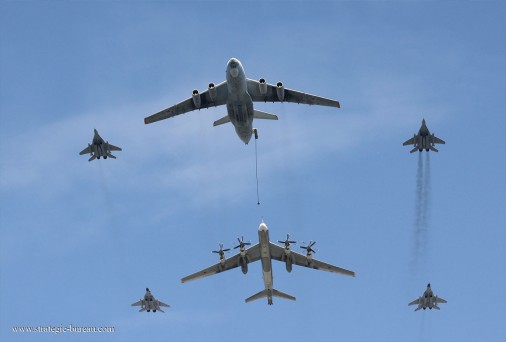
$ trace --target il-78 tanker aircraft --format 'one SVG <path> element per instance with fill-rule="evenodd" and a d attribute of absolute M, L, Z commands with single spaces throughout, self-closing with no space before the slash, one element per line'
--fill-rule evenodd
<path fill-rule="evenodd" d="M 256 261 L 261 260 L 263 277 L 265 288 L 264 290 L 246 299 L 245 302 L 250 302 L 267 296 L 269 306 L 273 304 L 272 297 L 278 297 L 293 300 L 297 298 L 279 291 L 273 288 L 272 260 L 285 262 L 287 271 L 291 273 L 292 265 L 296 265 L 355 277 L 354 272 L 317 260 L 312 257 L 314 242 L 303 248 L 308 252 L 305 256 L 295 252 L 290 249 L 290 244 L 295 242 L 290 240 L 288 235 L 286 241 L 280 241 L 286 244 L 284 248 L 270 242 L 268 228 L 263 221 L 258 228 L 259 243 L 247 249 L 246 248 L 247 243 L 239 240 L 240 252 L 237 254 L 227 259 L 224 255 L 225 251 L 220 244 L 220 251 L 215 251 L 220 254 L 220 259 L 219 263 L 181 279 L 183 283 L 233 269 L 240 266 L 245 275 L 248 270 L 248 264 Z"/>
<path fill-rule="evenodd" d="M 193 110 L 223 105 L 227 105 L 227 115 L 214 122 L 214 126 L 230 122 L 234 125 L 237 135 L 246 145 L 250 141 L 253 130 L 252 124 L 254 118 L 277 120 L 278 116 L 253 109 L 253 102 L 291 102 L 340 108 L 340 102 L 289 89 L 285 89 L 283 83 L 279 82 L 275 85 L 269 84 L 262 78 L 258 81 L 246 78 L 244 69 L 239 59 L 233 58 L 228 61 L 226 72 L 226 80 L 219 84 L 209 83 L 207 90 L 201 93 L 197 90 L 193 90 L 191 97 L 181 102 L 144 119 L 146 125 L 151 123 L 176 116 Z"/>

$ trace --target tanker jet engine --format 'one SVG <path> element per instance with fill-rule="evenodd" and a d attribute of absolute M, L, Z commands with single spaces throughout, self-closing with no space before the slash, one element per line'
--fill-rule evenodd
<path fill-rule="evenodd" d="M 87 144 L 89 146 L 79 153 L 81 155 L 87 154 L 89 153 L 92 157 L 88 160 L 91 161 L 97 158 L 103 157 L 105 160 L 108 157 L 115 159 L 117 158 L 111 154 L 111 151 L 122 151 L 122 149 L 111 144 L 101 138 L 96 129 L 94 129 L 94 136 L 91 144 Z"/>
<path fill-rule="evenodd" d="M 132 304 L 130 305 L 133 306 L 141 306 L 140 312 L 146 311 L 149 312 L 151 311 L 156 312 L 157 310 L 163 313 L 165 312 L 160 308 L 161 306 L 166 307 L 170 307 L 170 305 L 164 303 L 156 299 L 151 293 L 149 289 L 150 288 L 146 288 L 146 293 L 144 297 L 144 299 L 140 299 L 139 301 Z"/>
<path fill-rule="evenodd" d="M 433 294 L 430 283 L 429 283 L 423 295 L 417 299 L 409 303 L 408 306 L 410 305 L 414 305 L 418 304 L 418 307 L 414 310 L 417 311 L 421 309 L 425 310 L 427 308 L 440 310 L 440 309 L 437 304 L 440 303 L 447 303 L 447 301 Z"/>
<path fill-rule="evenodd" d="M 410 145 L 414 145 L 414 148 L 409 152 L 412 153 L 417 150 L 421 153 L 424 148 L 427 151 L 431 150 L 435 152 L 439 151 L 435 148 L 435 144 L 445 144 L 445 141 L 435 136 L 434 133 L 431 134 L 427 127 L 424 119 L 423 118 L 421 127 L 419 130 L 418 134 L 414 134 L 414 137 L 404 142 L 402 146 Z"/>
<path fill-rule="evenodd" d="M 297 298 L 279 291 L 273 288 L 272 260 L 280 261 L 285 263 L 288 272 L 292 271 L 292 264 L 296 265 L 355 277 L 354 272 L 328 264 L 313 258 L 314 249 L 310 248 L 314 245 L 314 241 L 306 247 L 300 247 L 306 249 L 307 254 L 303 255 L 295 252 L 290 249 L 290 244 L 295 243 L 294 241 L 290 241 L 288 235 L 286 241 L 280 241 L 285 244 L 284 248 L 270 242 L 268 227 L 263 221 L 258 228 L 259 243 L 251 247 L 246 249 L 249 244 L 242 239 L 238 239 L 239 245 L 234 248 L 241 248 L 239 253 L 227 259 L 224 255 L 225 251 L 220 244 L 220 250 L 214 252 L 220 254 L 220 261 L 216 264 L 198 272 L 181 279 L 183 283 L 233 269 L 240 266 L 245 275 L 248 270 L 248 264 L 260 260 L 262 264 L 263 277 L 265 289 L 254 295 L 246 299 L 245 302 L 250 302 L 267 296 L 269 306 L 273 304 L 272 297 L 278 297 L 293 300 Z"/>
<path fill-rule="evenodd" d="M 252 127 L 253 119 L 264 119 L 277 120 L 278 116 L 253 109 L 253 102 L 290 102 L 341 108 L 338 101 L 284 88 L 283 82 L 278 82 L 274 85 L 266 83 L 265 79 L 261 78 L 257 81 L 246 78 L 243 66 L 237 58 L 231 58 L 227 64 L 226 75 L 226 80 L 218 84 L 209 83 L 208 89 L 201 93 L 197 90 L 193 90 L 191 97 L 181 102 L 148 117 L 144 119 L 145 125 L 195 110 L 217 106 L 226 105 L 227 115 L 214 122 L 215 126 L 231 122 L 235 128 L 237 135 L 246 145 L 250 141 L 253 131 Z"/>

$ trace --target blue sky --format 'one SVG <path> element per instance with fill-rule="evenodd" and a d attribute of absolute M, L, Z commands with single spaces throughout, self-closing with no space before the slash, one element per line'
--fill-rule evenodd
<path fill-rule="evenodd" d="M 0 339 L 11 341 L 37 340 L 104 341 L 221 341 L 265 339 L 283 341 L 505 341 L 506 308 L 506 159 L 506 5 L 504 1 L 300 1 L 252 2 L 102 1 L 0 1 Z M 240 59 L 249 78 L 283 82 L 286 87 L 341 100 L 341 110 L 292 104 L 256 104 L 257 108 L 279 115 L 280 121 L 255 121 L 260 135 L 258 150 L 261 206 L 256 205 L 254 144 L 244 146 L 230 125 L 212 127 L 212 122 L 225 114 L 225 107 L 199 111 L 145 127 L 143 118 L 190 96 L 192 89 L 204 90 L 209 82 L 222 82 L 227 62 L 232 56 Z M 281 263 L 274 264 L 274 288 L 298 297 L 296 303 L 277 298 L 270 308 L 263 299 L 246 305 L 243 300 L 264 288 L 259 263 L 252 264 L 246 277 L 238 269 L 183 285 L 179 279 L 218 261 L 210 252 L 220 242 L 232 247 L 238 235 L 255 242 L 261 217 L 268 223 L 272 240 L 282 239 L 288 232 L 297 241 L 317 240 L 317 258 L 356 271 L 356 279 L 297 267 L 289 275 Z M 424 116 L 430 129 L 448 143 L 430 155 L 430 196 L 425 251 L 415 256 L 415 205 L 418 156 L 400 145 L 417 131 Z M 12 326 L 67 325 L 116 327 L 115 334 L 13 334 Z M 123 148 L 115 160 L 89 162 L 78 154 L 92 138 L 94 127 L 108 141 Z M 429 281 L 436 293 L 449 301 L 440 311 L 415 312 L 406 304 L 421 294 Z M 165 314 L 138 313 L 130 304 L 142 297 L 146 286 L 171 307 Z"/>

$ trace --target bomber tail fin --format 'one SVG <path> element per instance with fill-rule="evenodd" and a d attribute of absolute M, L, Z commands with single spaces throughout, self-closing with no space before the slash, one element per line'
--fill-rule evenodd
<path fill-rule="evenodd" d="M 278 119 L 277 115 L 272 114 L 257 110 L 254 110 L 254 118 L 259 119 L 277 120 L 279 120 Z"/>

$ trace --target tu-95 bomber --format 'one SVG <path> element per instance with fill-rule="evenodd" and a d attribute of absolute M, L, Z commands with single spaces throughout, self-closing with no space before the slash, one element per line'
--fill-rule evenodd
<path fill-rule="evenodd" d="M 300 246 L 307 251 L 305 256 L 291 250 L 290 245 L 296 242 L 290 240 L 288 235 L 286 241 L 278 241 L 284 244 L 284 248 L 271 242 L 270 243 L 268 227 L 263 221 L 259 227 L 258 231 L 259 243 L 247 248 L 250 243 L 239 239 L 239 245 L 234 248 L 241 248 L 239 253 L 229 258 L 225 258 L 225 252 L 230 249 L 223 249 L 223 245 L 220 243 L 220 249 L 212 252 L 220 254 L 220 261 L 214 265 L 181 279 L 183 283 L 212 275 L 233 269 L 240 266 L 242 271 L 245 275 L 248 270 L 248 264 L 260 260 L 262 264 L 262 269 L 264 285 L 265 289 L 245 300 L 246 303 L 262 298 L 266 297 L 269 305 L 273 305 L 273 297 L 278 297 L 293 300 L 297 298 L 277 290 L 273 288 L 272 260 L 275 260 L 286 263 L 286 271 L 291 272 L 293 265 L 301 266 L 354 277 L 355 273 L 346 269 L 335 266 L 318 260 L 313 258 L 314 251 L 312 248 L 316 242 L 312 242 L 306 246 Z"/>

